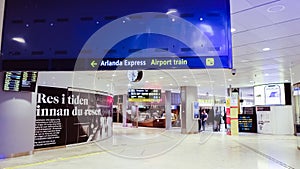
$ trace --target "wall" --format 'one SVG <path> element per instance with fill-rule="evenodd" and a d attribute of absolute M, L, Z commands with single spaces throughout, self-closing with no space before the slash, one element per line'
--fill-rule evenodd
<path fill-rule="evenodd" d="M 295 134 L 294 133 L 294 128 L 293 117 L 292 106 L 270 106 L 270 111 L 266 111 L 260 112 L 262 111 L 257 111 L 258 133 L 267 134 L 289 135 Z M 260 125 L 260 121 L 264 121 L 264 123 Z M 267 106 L 260 106 L 263 107 L 269 107 Z"/>
<path fill-rule="evenodd" d="M 16 155 L 22 153 L 29 153 L 33 150 L 34 142 L 35 113 L 34 105 L 30 103 L 32 103 L 32 92 L 4 92 L 1 88 L 0 93 L 0 152 L 0 156 L 5 157 Z M 0 74 L 0 85 L 2 89 L 3 83 L 3 71 Z"/>

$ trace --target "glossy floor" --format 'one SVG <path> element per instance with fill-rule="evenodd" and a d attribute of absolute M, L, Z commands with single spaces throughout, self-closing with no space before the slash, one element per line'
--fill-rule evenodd
<path fill-rule="evenodd" d="M 102 168 L 119 169 L 117 168 L 128 169 L 201 169 L 201 168 L 210 169 L 300 169 L 300 150 L 297 149 L 297 136 L 277 136 L 271 135 L 249 134 L 242 133 L 238 136 L 229 136 L 222 132 L 217 132 L 206 131 L 196 134 L 182 135 L 177 127 L 167 131 L 163 129 L 147 128 L 132 128 L 128 127 L 124 128 L 117 125 L 114 128 L 114 137 L 100 142 L 81 145 L 71 146 L 65 148 L 35 152 L 33 155 L 0 160 L 0 168 L 9 169 L 15 169 L 19 168 L 30 169 L 95 169 Z"/>

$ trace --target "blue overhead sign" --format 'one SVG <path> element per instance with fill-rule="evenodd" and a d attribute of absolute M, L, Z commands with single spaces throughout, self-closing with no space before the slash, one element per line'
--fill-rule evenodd
<path fill-rule="evenodd" d="M 114 70 L 119 69 L 123 70 L 138 69 L 194 69 L 217 68 L 232 68 L 232 56 L 230 22 L 230 10 L 229 0 L 196 1 L 192 0 L 181 1 L 177 0 L 166 0 L 146 1 L 142 3 L 138 0 L 123 1 L 119 0 L 102 1 L 94 0 L 87 2 L 83 0 L 74 1 L 62 0 L 41 1 L 23 0 L 10 0 L 5 2 L 4 22 L 2 40 L 0 64 L 0 70 L 51 70 L 55 71 L 74 70 Z"/>

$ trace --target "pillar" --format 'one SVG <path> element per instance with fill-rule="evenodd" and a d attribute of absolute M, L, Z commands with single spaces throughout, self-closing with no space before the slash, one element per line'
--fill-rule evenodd
<path fill-rule="evenodd" d="M 121 97 L 123 97 L 122 102 L 123 100 L 122 105 L 122 119 L 123 117 L 122 122 L 123 125 L 121 126 L 126 127 L 127 127 L 127 117 L 128 119 L 127 114 L 127 110 L 128 104 L 127 95 L 125 94 Z"/>
<path fill-rule="evenodd" d="M 165 91 L 165 105 L 166 121 L 166 130 L 168 130 L 172 128 L 172 122 L 171 107 L 171 91 Z"/>
<path fill-rule="evenodd" d="M 197 120 L 193 120 L 193 102 L 197 101 L 198 99 L 198 95 L 197 97 L 198 92 L 197 87 L 193 86 L 183 86 L 180 88 L 181 102 L 181 133 L 186 134 L 191 134 L 198 133 L 198 122 Z"/>

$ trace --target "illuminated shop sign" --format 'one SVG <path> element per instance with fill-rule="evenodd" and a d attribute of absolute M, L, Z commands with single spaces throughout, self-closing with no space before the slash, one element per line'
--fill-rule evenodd
<path fill-rule="evenodd" d="M 161 101 L 161 89 L 129 89 L 128 92 L 128 101 L 133 102 L 154 102 Z"/>

